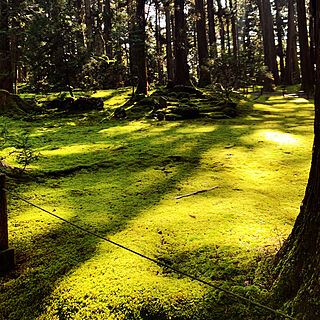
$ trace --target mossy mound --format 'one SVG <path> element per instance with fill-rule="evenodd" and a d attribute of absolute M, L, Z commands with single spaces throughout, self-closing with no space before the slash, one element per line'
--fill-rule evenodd
<path fill-rule="evenodd" d="M 103 110 L 103 100 L 100 98 L 96 98 L 80 97 L 77 99 L 70 98 L 58 99 L 60 98 L 56 99 L 47 102 L 47 108 L 52 109 L 57 109 L 58 111 L 75 112 L 79 112 L 95 110 Z"/>
<path fill-rule="evenodd" d="M 237 104 L 229 101 L 218 99 L 215 95 L 205 94 L 196 88 L 183 86 L 176 86 L 166 90 L 163 89 L 155 91 L 150 97 L 144 98 L 137 102 L 132 109 L 140 112 L 140 114 L 143 110 L 147 118 L 170 121 L 175 120 L 179 120 L 201 118 L 219 119 L 224 118 L 232 118 L 237 116 Z"/>
<path fill-rule="evenodd" d="M 31 105 L 30 105 L 19 97 L 18 95 L 12 94 L 5 90 L 1 89 L 0 90 L 0 114 L 13 114 L 11 115 L 18 114 L 24 114 L 30 112 L 32 109 Z"/>

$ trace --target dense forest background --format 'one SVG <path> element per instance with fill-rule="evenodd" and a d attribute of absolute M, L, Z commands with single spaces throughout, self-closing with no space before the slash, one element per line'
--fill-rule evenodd
<path fill-rule="evenodd" d="M 27 89 L 36 91 L 71 90 L 75 88 L 90 89 L 105 89 L 131 85 L 137 87 L 137 93 L 146 93 L 148 85 L 169 83 L 174 84 L 206 86 L 212 84 L 225 88 L 243 88 L 255 85 L 264 85 L 264 90 L 272 91 L 274 85 L 288 85 L 302 83 L 302 90 L 309 94 L 313 91 L 314 68 L 315 62 L 312 4 L 303 0 L 295 1 L 271 0 L 199 0 L 153 1 L 139 0 L 114 1 L 106 0 L 62 0 L 56 1 L 0 0 L 1 19 L 0 52 L 0 87 L 9 91 L 18 91 L 18 83 L 28 83 Z"/>

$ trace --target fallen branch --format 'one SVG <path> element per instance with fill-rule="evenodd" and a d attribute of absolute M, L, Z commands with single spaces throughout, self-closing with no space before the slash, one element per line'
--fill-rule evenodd
<path fill-rule="evenodd" d="M 214 187 L 207 189 L 196 191 L 188 194 L 175 197 L 172 199 L 179 199 L 185 197 L 191 196 L 196 194 L 205 192 L 218 188 L 218 186 L 214 186 Z"/>

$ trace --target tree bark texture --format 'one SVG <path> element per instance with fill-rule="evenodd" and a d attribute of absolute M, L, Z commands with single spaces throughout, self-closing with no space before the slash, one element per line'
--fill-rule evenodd
<path fill-rule="evenodd" d="M 312 320 L 320 319 L 320 285 L 319 281 L 320 271 L 320 170 L 320 32 L 318 32 L 315 39 L 316 57 L 316 70 L 315 103 L 314 140 L 310 173 L 304 199 L 298 216 L 292 231 L 289 237 L 275 258 L 275 272 L 276 280 L 273 287 L 273 295 L 275 306 L 281 306 L 286 305 L 287 311 L 291 309 L 291 314 L 295 316 L 297 319 Z M 320 3 L 314 1 L 315 9 L 315 30 L 319 30 L 320 26 Z"/>
<path fill-rule="evenodd" d="M 217 0 L 218 8 L 218 16 L 220 27 L 220 38 L 221 50 L 221 54 L 224 54 L 226 50 L 225 47 L 225 30 L 224 23 L 223 19 L 224 11 L 221 4 L 221 0 Z"/>
<path fill-rule="evenodd" d="M 300 57 L 302 81 L 302 86 L 301 88 L 308 96 L 312 94 L 314 89 L 313 86 L 314 82 L 313 75 L 314 74 L 312 65 L 311 64 L 310 50 L 308 38 L 306 14 L 306 9 L 305 0 L 297 0 L 298 27 L 299 39 Z"/>
<path fill-rule="evenodd" d="M 187 61 L 187 51 L 188 53 L 187 44 L 187 34 L 185 17 L 184 8 L 184 0 L 174 0 L 175 18 L 175 74 L 175 78 L 174 83 L 177 85 L 190 85 L 189 69 Z"/>
<path fill-rule="evenodd" d="M 171 20 L 171 16 L 170 7 L 168 2 L 166 2 L 164 6 L 165 11 L 166 29 L 166 49 L 167 69 L 167 73 L 168 81 L 173 81 L 174 79 L 174 65 L 173 60 L 172 41 Z"/>
<path fill-rule="evenodd" d="M 280 5 L 280 0 L 275 0 L 276 14 L 276 30 L 278 43 L 277 50 L 277 55 L 279 56 L 280 74 L 280 82 L 281 84 L 284 80 L 285 76 L 284 54 L 283 49 L 283 19 L 282 21 L 280 10 L 281 10 Z"/>
<path fill-rule="evenodd" d="M 106 55 L 110 58 L 114 57 L 113 56 L 112 49 L 112 39 L 111 35 L 112 27 L 112 15 L 110 3 L 110 0 L 104 0 L 103 20 L 104 26 L 104 33 L 105 51 Z"/>
<path fill-rule="evenodd" d="M 273 81 L 276 85 L 279 83 L 279 79 L 277 63 L 276 58 L 276 52 L 274 36 L 273 27 L 273 17 L 272 19 L 270 0 L 257 0 L 258 4 L 260 16 L 261 26 L 263 36 L 264 56 L 265 63 L 269 70 L 273 76 L 273 80 L 269 78 L 265 79 L 264 86 L 265 91 L 272 91 L 272 85 Z"/>
<path fill-rule="evenodd" d="M 11 59 L 10 45 L 9 30 L 9 21 L 8 0 L 0 0 L 0 88 L 8 91 L 13 93 L 13 73 Z"/>
<path fill-rule="evenodd" d="M 238 55 L 238 34 L 236 21 L 237 15 L 237 1 L 235 0 L 234 4 L 232 1 L 233 0 L 229 0 L 230 11 L 231 15 L 231 24 L 232 34 L 233 50 L 233 54 L 236 59 L 237 59 Z"/>
<path fill-rule="evenodd" d="M 136 14 L 135 18 L 136 22 L 135 32 L 134 49 L 133 51 L 135 56 L 134 61 L 136 69 L 136 73 L 138 78 L 138 82 L 136 92 L 138 94 L 142 94 L 146 95 L 148 90 L 147 74 L 146 55 L 146 46 L 145 42 L 146 38 L 145 25 L 146 27 L 145 10 L 145 0 L 136 0 Z"/>
<path fill-rule="evenodd" d="M 215 12 L 213 2 L 213 0 L 207 0 L 207 5 L 208 25 L 208 31 L 210 51 L 210 54 L 214 59 L 217 55 L 217 43 L 215 25 L 215 21 L 214 16 L 215 18 Z"/>
<path fill-rule="evenodd" d="M 92 17 L 91 0 L 84 0 L 85 18 L 84 17 L 86 29 L 86 45 L 90 52 L 92 52 L 93 48 L 93 21 Z"/>
<path fill-rule="evenodd" d="M 287 42 L 286 61 L 285 80 L 286 84 L 290 85 L 299 83 L 300 79 L 300 74 L 297 55 L 296 36 L 296 30 L 294 18 L 295 16 L 294 4 L 294 0 L 288 0 L 288 29 Z"/>
<path fill-rule="evenodd" d="M 197 40 L 198 47 L 199 67 L 199 80 L 198 84 L 200 87 L 204 87 L 210 84 L 210 73 L 208 63 L 209 54 L 208 53 L 208 46 L 206 34 L 206 26 L 205 11 L 204 4 L 203 0 L 196 0 L 195 3 L 196 20 Z"/>

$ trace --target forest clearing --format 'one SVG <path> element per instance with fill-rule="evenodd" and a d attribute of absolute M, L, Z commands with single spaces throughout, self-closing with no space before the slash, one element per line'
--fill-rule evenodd
<path fill-rule="evenodd" d="M 15 194 L 37 205 L 91 231 L 165 263 L 240 294 L 263 302 L 269 289 L 268 274 L 260 268 L 280 247 L 290 232 L 299 209 L 307 181 L 312 146 L 313 102 L 299 97 L 294 98 L 278 96 L 246 97 L 237 107 L 245 112 L 236 118 L 222 119 L 200 119 L 177 121 L 161 121 L 150 119 L 128 120 L 105 120 L 106 111 L 93 111 L 82 114 L 63 114 L 47 113 L 36 116 L 16 117 L 0 117 L 8 129 L 17 134 L 28 131 L 34 152 L 40 153 L 39 158 L 28 166 L 26 182 L 18 183 L 8 178 L 9 237 L 11 246 L 16 249 L 17 267 L 1 280 L 0 319 L 7 319 L 243 319 L 275 319 L 273 315 L 235 300 L 218 291 L 162 268 L 153 263 L 82 232 L 15 198 Z M 105 98 L 105 108 L 113 109 L 126 100 L 130 92 L 120 88 L 116 93 L 109 91 L 95 93 Z M 176 200 L 175 197 L 218 185 L 217 189 Z M 8 148 L 3 150 L 8 162 L 15 164 Z"/>

